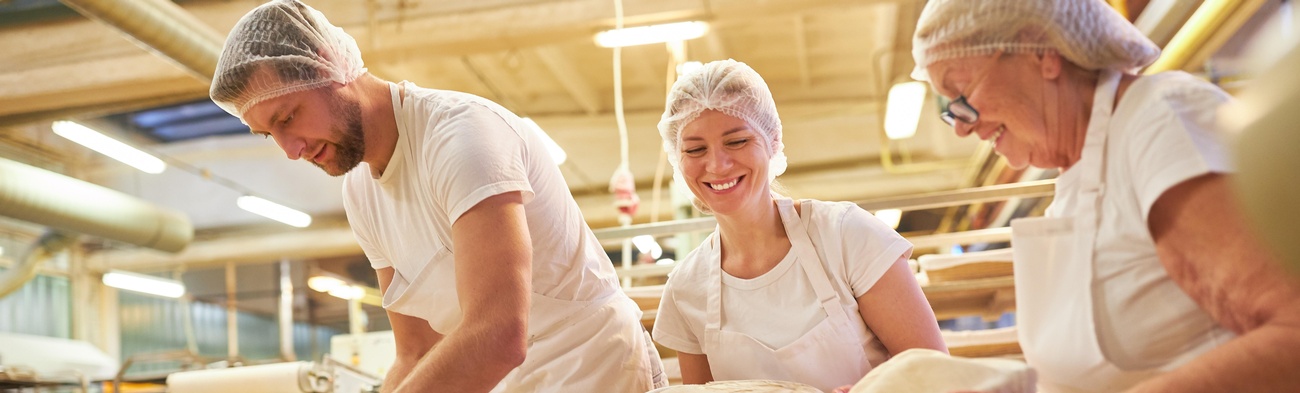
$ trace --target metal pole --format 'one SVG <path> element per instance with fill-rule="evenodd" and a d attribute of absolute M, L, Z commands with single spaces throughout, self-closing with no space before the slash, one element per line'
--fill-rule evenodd
<path fill-rule="evenodd" d="M 293 343 L 293 287 L 291 275 L 291 262 L 287 259 L 280 260 L 280 292 L 278 317 L 280 338 L 280 346 L 281 358 L 287 362 L 295 361 L 296 359 Z"/>
<path fill-rule="evenodd" d="M 228 355 L 228 362 L 234 363 L 239 356 L 238 341 L 238 331 L 236 301 L 236 266 L 232 263 L 227 263 L 225 272 L 226 290 Z"/>

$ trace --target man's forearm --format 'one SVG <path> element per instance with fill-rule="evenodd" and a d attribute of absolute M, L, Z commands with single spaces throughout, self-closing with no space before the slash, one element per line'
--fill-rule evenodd
<path fill-rule="evenodd" d="M 1265 325 L 1241 336 L 1207 353 L 1178 369 L 1148 381 L 1130 391 L 1130 393 L 1147 392 L 1208 392 L 1293 391 L 1300 381 L 1294 374 L 1300 362 L 1300 335 L 1294 327 L 1287 326 Z"/>
<path fill-rule="evenodd" d="M 475 326 L 462 326 L 447 336 L 432 350 L 424 356 L 399 386 L 398 392 L 454 391 L 459 392 L 486 392 L 491 390 L 511 371 L 523 362 L 526 349 L 526 333 L 522 327 L 505 324 L 490 324 L 482 323 Z"/>
<path fill-rule="evenodd" d="M 405 380 L 406 376 L 410 374 L 415 365 L 418 363 L 419 359 L 405 360 L 399 359 L 394 362 L 392 367 L 388 370 L 382 383 L 380 391 L 383 393 L 390 393 L 396 391 L 397 387 Z"/>

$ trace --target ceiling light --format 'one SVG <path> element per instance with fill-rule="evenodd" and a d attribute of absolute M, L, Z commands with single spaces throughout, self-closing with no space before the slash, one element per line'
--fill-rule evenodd
<path fill-rule="evenodd" d="M 650 255 L 652 258 L 657 259 L 662 255 L 662 249 L 652 235 L 641 235 L 633 238 L 632 240 L 634 244 L 641 253 Z"/>
<path fill-rule="evenodd" d="M 310 216 L 302 212 L 258 197 L 245 195 L 237 198 L 237 205 L 241 208 L 245 210 L 292 226 L 301 228 L 309 226 L 312 220 Z"/>
<path fill-rule="evenodd" d="M 56 121 L 51 125 L 54 133 L 69 140 L 150 174 L 157 174 L 163 172 L 166 168 L 166 164 L 161 160 L 145 152 L 125 144 L 90 128 L 70 121 Z"/>
<path fill-rule="evenodd" d="M 598 33 L 595 37 L 597 45 L 608 48 L 620 47 L 688 40 L 701 37 L 708 32 L 708 24 L 700 21 L 692 21 L 664 24 L 643 26 L 609 30 Z"/>
<path fill-rule="evenodd" d="M 875 212 L 875 216 L 893 229 L 897 229 L 900 223 L 902 210 L 896 209 L 886 209 Z"/>
<path fill-rule="evenodd" d="M 565 162 L 567 158 L 566 152 L 543 130 L 540 127 L 536 122 L 529 118 L 526 117 L 521 119 L 532 127 L 531 128 L 541 136 L 545 143 L 548 151 L 557 166 Z"/>
<path fill-rule="evenodd" d="M 676 67 L 677 75 L 684 75 L 692 72 L 698 69 L 704 67 L 702 63 L 698 61 L 688 61 L 680 64 Z"/>
<path fill-rule="evenodd" d="M 308 287 L 318 292 L 328 292 L 336 288 L 348 285 L 342 280 L 334 277 L 321 275 L 310 277 L 307 282 Z"/>
<path fill-rule="evenodd" d="M 121 271 L 111 271 L 103 275 L 102 280 L 103 284 L 114 288 L 165 297 L 177 298 L 185 294 L 185 286 L 178 281 L 146 275 Z"/>
<path fill-rule="evenodd" d="M 885 130 L 888 138 L 894 140 L 910 138 L 916 133 L 926 93 L 926 86 L 924 82 L 913 81 L 896 84 L 889 90 L 887 100 L 887 110 L 885 116 Z"/>
<path fill-rule="evenodd" d="M 344 286 L 339 286 L 332 289 L 327 292 L 330 295 L 343 299 L 350 300 L 363 298 L 365 295 L 365 289 L 359 286 L 349 285 L 342 285 Z"/>

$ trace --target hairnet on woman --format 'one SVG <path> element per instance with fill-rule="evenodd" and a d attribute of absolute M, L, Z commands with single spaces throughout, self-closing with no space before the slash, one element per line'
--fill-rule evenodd
<path fill-rule="evenodd" d="M 1231 98 L 1218 88 L 1181 71 L 1139 76 L 1132 73 L 1156 60 L 1160 52 L 1152 42 L 1101 0 L 930 0 L 922 12 L 914 38 L 915 78 L 930 82 L 936 91 L 951 100 L 942 116 L 960 136 L 974 135 L 991 143 L 1012 167 L 1061 168 L 1054 201 L 1045 216 L 1012 222 L 1020 341 L 1027 361 L 1038 373 L 1041 392 L 1181 391 L 1278 391 L 1295 389 L 1293 370 L 1300 366 L 1300 291 L 1252 236 L 1233 200 L 1229 184 L 1231 166 L 1215 123 L 1215 108 Z"/>
<path fill-rule="evenodd" d="M 945 349 L 932 311 L 906 264 L 913 246 L 873 216 L 852 203 L 809 200 L 794 201 L 771 192 L 771 181 L 785 170 L 781 124 L 772 95 L 758 73 L 744 63 L 728 60 L 712 62 L 682 77 L 673 85 L 659 128 L 676 174 L 694 194 L 697 206 L 713 213 L 718 221 L 718 229 L 682 261 L 667 283 L 653 333 L 658 342 L 678 351 L 684 383 L 702 383 L 714 380 L 773 379 L 805 383 L 826 391 L 855 383 L 876 364 L 908 348 Z"/>

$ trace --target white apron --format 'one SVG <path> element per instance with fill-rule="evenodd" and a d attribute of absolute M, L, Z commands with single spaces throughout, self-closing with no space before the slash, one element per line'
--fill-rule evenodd
<path fill-rule="evenodd" d="M 1103 178 L 1106 140 L 1120 76 L 1117 72 L 1103 71 L 1099 79 L 1081 158 L 1071 170 L 1081 172 L 1077 215 L 1072 217 L 1040 217 L 1019 219 L 1012 222 L 1012 237 L 1019 340 L 1027 361 L 1039 375 L 1039 389 L 1044 392 L 1119 391 L 1158 374 L 1158 370 L 1125 371 L 1109 361 L 1102 352 L 1096 329 L 1092 291 L 1094 251 L 1100 219 L 1101 197 L 1105 190 Z"/>
<path fill-rule="evenodd" d="M 871 369 L 872 365 L 868 358 L 868 334 L 862 317 L 846 312 L 833 288 L 831 279 L 823 267 L 803 224 L 789 199 L 778 199 L 777 205 L 797 262 L 804 270 L 827 316 L 824 320 L 796 340 L 780 348 L 775 349 L 743 333 L 720 330 L 722 271 L 720 264 L 705 267 L 709 276 L 707 298 L 707 315 L 702 347 L 715 380 L 770 379 L 805 383 L 826 391 L 855 383 Z M 713 247 L 720 249 L 718 236 L 712 236 Z"/>
<path fill-rule="evenodd" d="M 526 359 L 519 367 L 511 371 L 492 392 L 616 392 L 641 393 L 667 384 L 658 353 L 641 324 L 639 307 L 615 287 L 613 292 L 599 299 L 584 301 L 561 300 L 535 293 L 531 294 L 528 328 L 529 337 Z M 457 296 L 455 292 L 453 260 L 431 262 L 414 281 L 409 282 L 399 274 L 395 274 L 387 295 L 384 300 L 385 309 L 425 319 L 435 331 L 444 334 L 454 331 L 461 318 Z M 445 268 L 447 274 L 430 275 L 426 272 L 443 270 L 434 267 L 440 265 Z"/>
<path fill-rule="evenodd" d="M 640 322 L 641 312 L 638 306 L 620 290 L 617 278 L 613 278 L 604 283 L 610 292 L 596 299 L 575 301 L 558 299 L 532 292 L 528 323 L 528 347 L 525 361 L 506 376 L 491 392 L 506 392 L 643 393 L 654 388 L 667 386 L 667 376 L 663 373 L 661 360 L 648 334 Z M 439 247 L 429 262 L 409 277 L 397 270 L 381 302 L 385 309 L 426 320 L 434 331 L 445 335 L 455 330 L 463 318 L 456 289 L 454 254 L 445 247 Z M 390 83 L 393 104 L 400 107 L 399 87 Z"/>

